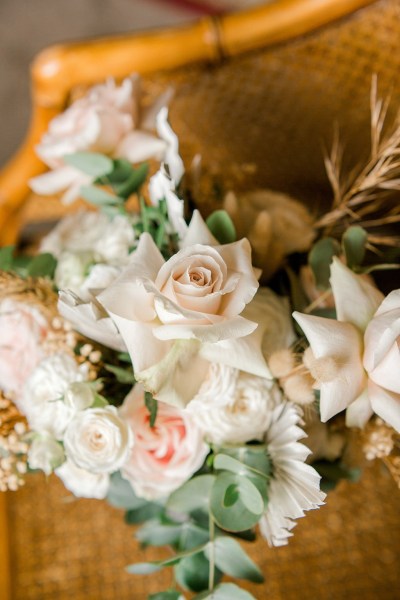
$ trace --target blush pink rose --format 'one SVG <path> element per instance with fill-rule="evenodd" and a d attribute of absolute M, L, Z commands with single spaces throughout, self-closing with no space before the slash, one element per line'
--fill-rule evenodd
<path fill-rule="evenodd" d="M 19 395 L 26 380 L 43 357 L 42 345 L 48 333 L 48 323 L 44 317 L 37 308 L 6 297 L 0 304 L 0 329 L 1 333 L 0 344 L 0 388 L 7 393 Z"/>
<path fill-rule="evenodd" d="M 150 500 L 167 496 L 179 487 L 193 475 L 202 465 L 209 450 L 203 439 L 203 435 L 186 412 L 161 402 L 158 403 L 158 411 L 154 428 L 150 427 L 150 418 L 149 413 L 144 403 L 144 395 L 143 388 L 137 384 L 125 400 L 119 412 L 126 420 L 134 433 L 135 443 L 129 458 L 120 471 L 122 476 L 129 481 L 137 495 Z"/>

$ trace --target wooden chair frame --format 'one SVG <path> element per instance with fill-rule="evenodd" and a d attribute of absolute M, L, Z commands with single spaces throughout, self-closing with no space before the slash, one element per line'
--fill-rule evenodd
<path fill-rule="evenodd" d="M 119 80 L 133 72 L 145 74 L 201 62 L 217 63 L 224 58 L 283 42 L 305 34 L 370 4 L 377 0 L 280 0 L 269 5 L 221 17 L 207 17 L 187 26 L 164 29 L 156 31 L 53 46 L 41 52 L 31 65 L 32 97 L 32 111 L 30 128 L 21 148 L 0 173 L 0 244 L 12 243 L 17 236 L 19 211 L 28 193 L 28 180 L 46 169 L 35 154 L 34 147 L 46 130 L 50 120 L 65 108 L 72 90 L 79 85 L 91 85 L 112 76 Z M 10 568 L 6 508 L 6 495 L 0 493 L 0 598 L 6 600 L 10 598 Z"/>

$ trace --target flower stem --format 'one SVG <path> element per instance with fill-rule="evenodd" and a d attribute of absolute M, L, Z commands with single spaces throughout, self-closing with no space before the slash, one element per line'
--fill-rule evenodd
<path fill-rule="evenodd" d="M 213 518 L 210 511 L 209 514 L 209 533 L 210 541 L 209 564 L 209 589 L 211 592 L 214 588 L 214 583 L 215 561 L 215 548 L 214 544 L 215 534 L 215 527 Z"/>

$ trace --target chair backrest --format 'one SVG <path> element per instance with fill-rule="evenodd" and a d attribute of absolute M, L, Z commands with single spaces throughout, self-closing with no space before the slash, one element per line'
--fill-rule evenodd
<path fill-rule="evenodd" d="M 367 147 L 369 91 L 372 73 L 378 72 L 380 91 L 385 95 L 391 88 L 395 97 L 400 92 L 400 34 L 399 5 L 397 0 L 281 0 L 263 7 L 215 19 L 205 19 L 193 25 L 150 33 L 53 47 L 40 54 L 32 66 L 33 98 L 33 118 L 31 131 L 21 151 L 0 176 L 0 229 L 5 237 L 13 235 L 13 225 L 18 226 L 18 211 L 26 196 L 28 179 L 45 168 L 33 154 L 33 146 L 41 136 L 51 118 L 64 107 L 75 86 L 92 84 L 110 75 L 121 78 L 136 70 L 148 78 L 148 89 L 151 94 L 170 82 L 176 86 L 176 97 L 172 109 L 172 122 L 183 140 L 186 158 L 190 158 L 196 150 L 200 150 L 208 167 L 215 172 L 222 164 L 225 182 L 249 187 L 266 186 L 290 192 L 307 200 L 327 194 L 322 157 L 323 144 L 330 145 L 335 120 L 340 124 L 352 158 Z"/>

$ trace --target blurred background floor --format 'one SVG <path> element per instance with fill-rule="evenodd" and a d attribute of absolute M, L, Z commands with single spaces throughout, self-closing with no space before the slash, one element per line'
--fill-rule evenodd
<path fill-rule="evenodd" d="M 121 33 L 177 24 L 187 22 L 209 12 L 241 8 L 262 2 L 262 0 L 33 0 L 0 0 L 0 133 L 1 137 L 0 154 L 0 167 L 13 154 L 22 140 L 28 126 L 30 105 L 29 92 L 29 64 L 39 51 L 51 44 L 91 37 Z"/>

